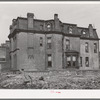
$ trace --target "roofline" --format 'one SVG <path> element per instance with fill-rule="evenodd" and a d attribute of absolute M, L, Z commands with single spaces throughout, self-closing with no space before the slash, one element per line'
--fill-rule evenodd
<path fill-rule="evenodd" d="M 78 27 L 77 28 L 84 29 L 88 29 L 90 28 L 82 27 Z M 94 27 L 93 30 L 96 30 Z"/>
<path fill-rule="evenodd" d="M 90 38 L 84 37 L 80 37 L 80 39 L 89 40 L 100 40 L 100 38 Z"/>

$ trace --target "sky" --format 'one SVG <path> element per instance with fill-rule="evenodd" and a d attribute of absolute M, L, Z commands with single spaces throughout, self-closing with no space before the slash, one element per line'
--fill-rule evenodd
<path fill-rule="evenodd" d="M 52 19 L 54 18 L 54 14 L 57 13 L 60 20 L 65 23 L 70 23 L 77 24 L 77 26 L 82 27 L 88 27 L 89 24 L 92 24 L 95 29 L 96 27 L 99 38 L 100 36 L 100 2 L 98 3 L 90 3 L 88 2 L 82 3 L 70 2 L 72 3 L 64 2 L 58 3 L 54 2 L 56 3 L 51 2 L 53 3 L 48 2 L 44 3 L 32 2 L 24 3 L 26 2 L 15 2 L 17 3 L 11 2 L 12 3 L 8 2 L 9 3 L 5 2 L 5 3 L 0 2 L 0 44 L 6 42 L 4 41 L 8 40 L 8 36 L 10 32 L 9 30 L 9 26 L 12 24 L 12 20 L 17 18 L 18 17 L 27 17 L 27 13 L 30 12 L 30 13 L 34 13 L 36 19 L 44 19 L 42 20 Z"/>

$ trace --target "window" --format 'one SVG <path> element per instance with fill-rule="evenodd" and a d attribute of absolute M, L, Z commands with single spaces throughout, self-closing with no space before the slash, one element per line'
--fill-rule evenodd
<path fill-rule="evenodd" d="M 51 54 L 48 54 L 48 67 L 52 67 L 52 58 Z"/>
<path fill-rule="evenodd" d="M 33 52 L 34 52 L 34 48 L 32 47 L 28 47 L 28 59 L 34 59 Z"/>
<path fill-rule="evenodd" d="M 40 37 L 40 46 L 43 46 L 43 39 L 44 38 Z"/>
<path fill-rule="evenodd" d="M 47 37 L 47 49 L 51 49 L 51 37 Z"/>
<path fill-rule="evenodd" d="M 94 43 L 94 53 L 97 53 L 97 43 Z"/>
<path fill-rule="evenodd" d="M 40 30 L 43 30 L 43 25 L 40 25 Z"/>
<path fill-rule="evenodd" d="M 80 57 L 80 65 L 82 68 L 82 57 Z"/>
<path fill-rule="evenodd" d="M 66 50 L 69 50 L 70 48 L 70 42 L 67 38 L 66 40 Z"/>
<path fill-rule="evenodd" d="M 51 24 L 47 24 L 47 30 L 50 31 L 51 29 Z"/>
<path fill-rule="evenodd" d="M 67 65 L 68 67 L 71 66 L 71 56 L 67 56 Z"/>
<path fill-rule="evenodd" d="M 69 26 L 69 33 L 72 34 L 72 30 L 73 31 L 71 26 L 70 28 Z"/>
<path fill-rule="evenodd" d="M 84 36 L 86 33 L 84 30 L 83 32 Z"/>
<path fill-rule="evenodd" d="M 34 56 L 32 55 L 28 55 L 28 59 L 34 59 Z"/>
<path fill-rule="evenodd" d="M 17 47 L 17 42 L 16 37 L 17 39 L 16 34 L 13 38 L 14 48 L 15 50 Z"/>
<path fill-rule="evenodd" d="M 87 41 L 85 44 L 85 52 L 89 52 L 89 45 Z"/>
<path fill-rule="evenodd" d="M 89 57 L 85 57 L 85 63 L 86 67 L 89 67 Z"/>
<path fill-rule="evenodd" d="M 76 64 L 76 56 L 74 56 L 72 57 L 73 65 L 74 67 Z"/>
<path fill-rule="evenodd" d="M 6 61 L 6 59 L 4 58 L 0 58 L 0 61 Z"/>

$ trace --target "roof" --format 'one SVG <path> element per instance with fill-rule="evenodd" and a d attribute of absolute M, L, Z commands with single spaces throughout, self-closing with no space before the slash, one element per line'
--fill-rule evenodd
<path fill-rule="evenodd" d="M 68 34 L 66 35 L 70 34 L 69 31 L 70 26 L 73 30 L 71 31 L 73 31 L 72 34 L 72 35 L 76 36 L 75 35 L 85 39 L 85 38 L 90 39 L 88 38 L 95 39 L 99 39 L 97 34 L 96 29 L 94 29 L 91 25 L 90 28 L 88 27 L 89 28 L 83 27 L 77 27 L 77 24 L 65 23 L 61 22 L 58 18 L 59 22 L 59 26 L 58 24 L 59 28 L 59 30 L 57 31 L 64 33 L 65 35 Z M 37 19 L 33 19 L 34 21 L 34 30 L 37 31 L 41 31 L 42 27 L 41 29 L 42 25 L 44 29 L 45 26 L 45 29 L 44 31 L 49 31 L 46 29 L 47 27 L 46 26 L 49 22 L 52 26 L 52 30 L 50 31 L 55 31 L 55 19 L 45 20 Z M 18 28 L 22 29 L 23 28 L 25 30 L 27 30 L 27 18 L 21 17 L 16 17 L 18 18 L 13 20 L 20 21 L 17 23 L 21 25 L 18 25 Z M 90 29 L 92 30 L 92 33 L 91 33 L 89 29 Z M 12 32 L 15 30 L 11 31 Z M 14 28 L 16 28 L 15 26 Z"/>

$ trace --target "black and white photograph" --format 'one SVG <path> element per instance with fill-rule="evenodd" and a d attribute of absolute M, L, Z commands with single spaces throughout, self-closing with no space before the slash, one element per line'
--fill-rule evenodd
<path fill-rule="evenodd" d="M 74 2 L 69 3 L 67 2 L 60 2 L 62 3 L 52 2 L 26 2 L 28 3 L 22 2 L 0 2 L 0 89 L 7 90 L 5 89 L 17 90 L 15 89 L 36 90 L 48 90 L 52 89 L 51 94 L 55 93 L 60 94 L 60 90 L 100 90 L 100 42 L 99 44 L 100 36 L 100 2 L 87 2 L 83 3 L 79 2 L 80 3 Z M 58 90 L 56 92 L 53 90 Z"/>

